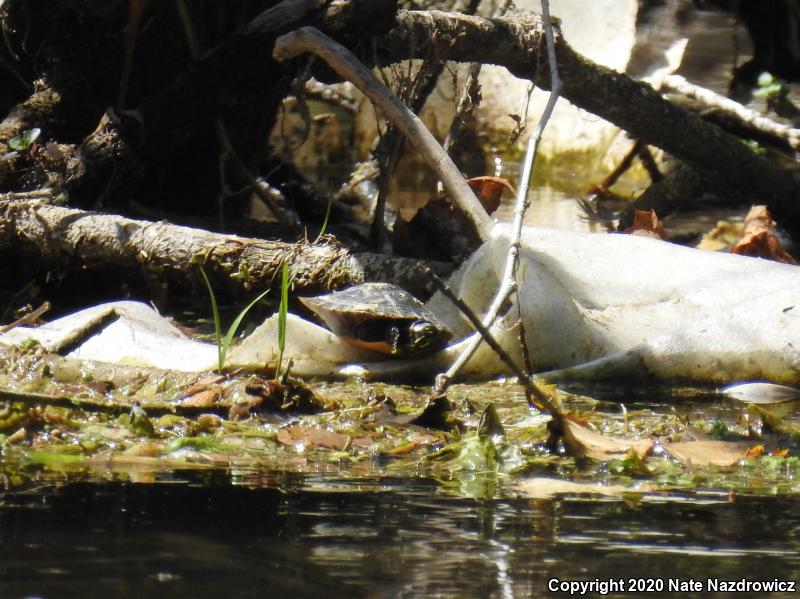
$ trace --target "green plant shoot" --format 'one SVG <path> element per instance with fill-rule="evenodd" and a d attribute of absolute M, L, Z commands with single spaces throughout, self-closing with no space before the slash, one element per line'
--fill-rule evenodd
<path fill-rule="evenodd" d="M 278 315 L 278 343 L 279 353 L 276 371 L 276 378 L 281 380 L 282 362 L 286 339 L 286 324 L 288 309 L 288 292 L 291 281 L 289 274 L 288 262 L 284 262 L 282 271 L 281 286 L 281 298 Z"/>
<path fill-rule="evenodd" d="M 25 151 L 38 139 L 41 133 L 41 129 L 36 127 L 25 131 L 19 135 L 15 136 L 8 140 L 8 146 L 12 149 L 18 151 Z"/>
<path fill-rule="evenodd" d="M 224 368 L 227 353 L 234 337 L 243 319 L 253 306 L 265 296 L 269 291 L 269 289 L 260 294 L 245 307 L 236 317 L 223 338 L 220 316 L 218 306 L 214 292 L 209 280 L 201 265 L 199 266 L 200 272 L 208 290 L 211 302 L 215 329 L 215 336 L 218 353 L 218 370 L 221 372 Z"/>
<path fill-rule="evenodd" d="M 315 244 L 324 235 L 327 229 L 332 208 L 333 200 L 333 195 L 329 193 L 328 202 L 327 200 L 326 210 L 323 222 L 321 228 L 315 241 Z"/>

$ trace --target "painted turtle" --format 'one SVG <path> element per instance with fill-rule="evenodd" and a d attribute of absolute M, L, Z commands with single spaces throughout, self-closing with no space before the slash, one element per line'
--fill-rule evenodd
<path fill-rule="evenodd" d="M 365 283 L 347 289 L 316 297 L 300 298 L 303 303 L 318 315 L 331 331 L 352 345 L 396 357 L 414 358 L 427 356 L 442 348 L 451 334 L 438 318 L 418 300 L 404 290 L 394 285 L 385 283 Z"/>

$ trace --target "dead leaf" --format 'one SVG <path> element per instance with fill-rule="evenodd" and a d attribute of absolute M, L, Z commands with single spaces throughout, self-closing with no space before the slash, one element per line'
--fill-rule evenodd
<path fill-rule="evenodd" d="M 746 443 L 711 440 L 707 441 L 695 441 L 675 443 L 662 443 L 661 445 L 669 455 L 687 466 L 707 466 L 711 465 L 723 467 L 729 467 L 737 464 L 744 457 L 749 449 Z"/>
<path fill-rule="evenodd" d="M 571 453 L 578 457 L 585 457 L 599 461 L 608 461 L 625 458 L 629 452 L 633 452 L 642 457 L 647 455 L 651 452 L 654 442 L 649 439 L 623 439 L 605 436 L 595 432 L 578 423 L 565 418 L 563 422 L 564 430 L 564 441 Z"/>
<path fill-rule="evenodd" d="M 217 385 L 225 381 L 227 377 L 224 375 L 211 375 L 203 377 L 187 388 L 183 390 L 184 396 L 189 397 L 207 389 L 212 386 Z"/>
<path fill-rule="evenodd" d="M 405 444 L 404 444 L 386 451 L 385 454 L 391 456 L 402 455 L 410 453 L 417 449 L 421 445 L 416 442 L 410 442 Z"/>
<path fill-rule="evenodd" d="M 731 249 L 731 253 L 746 256 L 768 259 L 787 264 L 797 264 L 796 260 L 782 248 L 778 239 L 773 232 L 762 231 L 755 234 L 745 237 L 737 243 Z"/>
<path fill-rule="evenodd" d="M 710 231 L 706 233 L 701 241 L 696 247 L 700 249 L 714 251 L 726 250 L 737 242 L 742 237 L 743 231 L 743 224 L 726 221 L 717 221 L 716 226 Z"/>
<path fill-rule="evenodd" d="M 412 452 L 418 448 L 437 444 L 444 442 L 441 434 L 414 433 L 409 436 L 406 443 L 385 451 L 384 454 L 390 456 L 403 455 Z"/>
<path fill-rule="evenodd" d="M 636 210 L 632 226 L 623 230 L 623 233 L 654 238 L 667 241 L 668 239 L 660 222 L 654 210 L 646 211 Z"/>
<path fill-rule="evenodd" d="M 213 387 L 197 392 L 185 398 L 181 403 L 185 406 L 199 408 L 209 408 L 215 406 L 221 395 L 221 389 L 218 387 Z"/>
<path fill-rule="evenodd" d="M 757 458 L 762 456 L 765 452 L 765 448 L 763 444 L 759 444 L 749 448 L 746 452 L 745 457 L 750 458 Z"/>
<path fill-rule="evenodd" d="M 774 231 L 776 223 L 772 218 L 765 204 L 752 206 L 745 218 L 743 236 L 744 237 L 763 231 Z"/>
<path fill-rule="evenodd" d="M 751 208 L 745 219 L 743 236 L 731 249 L 731 253 L 767 259 L 789 264 L 797 264 L 796 260 L 783 249 L 774 231 L 776 223 L 771 217 L 766 206 L 758 205 Z"/>
<path fill-rule="evenodd" d="M 291 447 L 295 447 L 301 445 L 308 447 L 318 447 L 342 451 L 351 445 L 351 437 L 347 435 L 319 429 L 297 425 L 279 431 L 276 437 L 281 444 Z"/>
<path fill-rule="evenodd" d="M 503 191 L 508 189 L 514 196 L 516 192 L 512 184 L 505 178 L 490 176 L 479 176 L 467 180 L 468 184 L 475 193 L 486 211 L 490 216 L 499 207 Z"/>
<path fill-rule="evenodd" d="M 529 497 L 545 499 L 562 494 L 596 494 L 608 496 L 619 496 L 631 493 L 641 493 L 650 491 L 654 487 L 646 486 L 630 487 L 619 485 L 587 484 L 553 478 L 540 477 L 526 480 L 517 485 L 516 489 L 524 495 Z"/>

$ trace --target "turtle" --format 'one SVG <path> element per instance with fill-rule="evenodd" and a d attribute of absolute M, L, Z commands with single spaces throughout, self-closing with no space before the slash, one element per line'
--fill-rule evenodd
<path fill-rule="evenodd" d="M 452 334 L 437 317 L 417 299 L 400 287 L 387 283 L 364 283 L 346 289 L 315 297 L 300 298 L 301 302 L 313 311 L 332 332 L 351 345 L 399 358 L 417 358 L 431 355 L 443 347 Z"/>

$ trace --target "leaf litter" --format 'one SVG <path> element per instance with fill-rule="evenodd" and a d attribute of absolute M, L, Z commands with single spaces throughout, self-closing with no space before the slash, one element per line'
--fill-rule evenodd
<path fill-rule="evenodd" d="M 769 412 L 775 406 L 743 403 L 706 389 L 664 387 L 634 392 L 617 389 L 599 391 L 596 399 L 582 392 L 558 392 L 568 416 L 560 436 L 548 416 L 528 408 L 522 386 L 507 382 L 453 385 L 445 398 L 430 398 L 428 388 L 381 384 L 319 382 L 306 386 L 296 382 L 277 390 L 277 382 L 247 373 L 206 376 L 195 380 L 144 385 L 146 394 L 125 385 L 109 385 L 86 372 L 67 383 L 40 368 L 36 377 L 2 376 L 0 398 L 0 485 L 21 484 L 41 476 L 95 477 L 155 481 L 181 469 L 226 469 L 237 472 L 330 473 L 349 478 L 424 477 L 439 481 L 442 492 L 471 497 L 524 496 L 533 498 L 589 494 L 629 499 L 632 495 L 684 493 L 713 489 L 747 493 L 798 493 L 800 425 L 796 410 Z"/>

